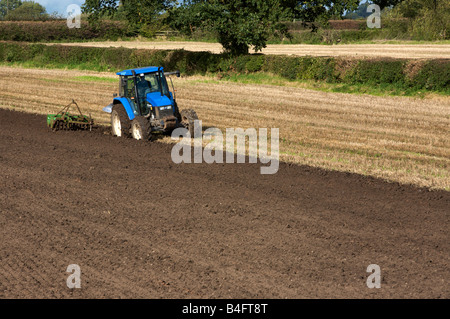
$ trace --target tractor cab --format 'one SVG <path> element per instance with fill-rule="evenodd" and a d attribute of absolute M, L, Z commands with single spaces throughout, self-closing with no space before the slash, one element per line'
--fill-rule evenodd
<path fill-rule="evenodd" d="M 174 106 L 175 102 L 173 94 L 169 90 L 168 84 L 162 68 L 151 67 L 136 69 L 126 70 L 116 73 L 120 76 L 119 87 L 119 97 L 127 99 L 135 115 L 148 116 L 157 117 L 160 113 L 161 108 L 172 111 L 172 115 L 174 115 Z M 170 116 L 169 112 L 163 112 Z"/>

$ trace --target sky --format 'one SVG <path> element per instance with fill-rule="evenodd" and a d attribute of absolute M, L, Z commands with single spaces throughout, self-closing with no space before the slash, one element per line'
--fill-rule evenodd
<path fill-rule="evenodd" d="M 66 10 L 69 5 L 72 4 L 76 4 L 81 6 L 85 1 L 86 0 L 34 0 L 34 2 L 36 2 L 42 5 L 46 8 L 47 13 L 51 14 L 56 11 L 60 14 L 64 16 L 67 16 Z"/>

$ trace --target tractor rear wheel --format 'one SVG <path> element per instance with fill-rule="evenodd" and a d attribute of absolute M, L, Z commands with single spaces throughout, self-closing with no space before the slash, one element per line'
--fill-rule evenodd
<path fill-rule="evenodd" d="M 137 116 L 132 120 L 131 125 L 131 133 L 133 138 L 137 140 L 143 140 L 147 141 L 150 140 L 151 136 L 151 126 L 150 121 L 146 118 L 142 116 Z"/>
<path fill-rule="evenodd" d="M 128 137 L 130 136 L 130 132 L 131 124 L 127 114 L 123 106 L 119 104 L 120 105 L 116 105 L 112 108 L 111 119 L 112 134 L 113 136 L 124 137 Z"/>
<path fill-rule="evenodd" d="M 185 109 L 180 112 L 181 118 L 181 123 L 184 127 L 188 129 L 192 139 L 196 136 L 200 136 L 201 134 L 201 129 L 200 127 L 196 128 L 194 124 L 194 121 L 198 120 L 198 117 L 195 111 L 191 109 Z"/>

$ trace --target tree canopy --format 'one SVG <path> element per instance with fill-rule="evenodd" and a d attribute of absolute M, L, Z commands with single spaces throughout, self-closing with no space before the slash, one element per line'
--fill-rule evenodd
<path fill-rule="evenodd" d="M 171 0 L 123 0 L 119 1 L 115 0 L 86 0 L 82 7 L 82 12 L 89 14 L 89 21 L 94 22 L 105 16 L 112 17 L 119 12 L 123 13 L 123 15 L 128 22 L 133 25 L 142 25 L 150 23 L 154 21 L 155 17 L 175 3 Z"/>
<path fill-rule="evenodd" d="M 178 7 L 171 9 L 169 17 L 169 22 L 172 27 L 186 34 L 190 34 L 193 30 L 198 28 L 215 33 L 226 51 L 235 54 L 247 53 L 251 46 L 257 51 L 265 47 L 270 35 L 277 33 L 281 35 L 289 36 L 287 29 L 283 22 L 296 18 L 306 23 L 312 23 L 318 21 L 328 21 L 331 17 L 340 16 L 346 11 L 357 9 L 359 0 L 303 0 L 299 1 L 291 0 L 191 0 Z M 314 24 L 310 25 L 315 28 Z"/>
<path fill-rule="evenodd" d="M 327 21 L 332 17 L 341 16 L 346 11 L 358 8 L 359 0 L 222 0 L 185 0 L 180 5 L 174 0 L 123 0 L 119 1 L 113 0 L 87 0 L 83 6 L 83 12 L 89 14 L 89 21 L 95 21 L 104 16 L 113 16 L 120 12 L 130 24 L 141 28 L 154 22 L 156 17 L 164 12 L 168 12 L 167 22 L 173 28 L 185 34 L 190 34 L 195 30 L 203 30 L 214 33 L 226 51 L 232 54 L 246 54 L 251 46 L 257 51 L 265 47 L 270 36 L 274 34 L 289 36 L 288 31 L 283 22 L 293 19 L 299 19 L 306 23 L 311 23 L 317 21 Z"/>
<path fill-rule="evenodd" d="M 448 39 L 450 31 L 450 1 L 436 0 L 404 0 L 396 6 L 394 11 L 403 17 L 408 18 L 411 22 L 409 27 L 410 29 L 410 33 L 418 38 L 426 40 Z"/>
<path fill-rule="evenodd" d="M 22 1 L 20 0 L 0 0 L 0 18 L 3 19 L 10 11 L 14 10 L 19 7 L 22 3 Z"/>
<path fill-rule="evenodd" d="M 318 21 L 325 22 L 334 17 L 338 17 L 342 16 L 345 11 L 352 11 L 358 8 L 359 0 L 302 0 L 300 1 L 289 1 L 290 3 L 294 3 L 293 10 L 296 18 L 304 22 L 314 22 Z"/>
<path fill-rule="evenodd" d="M 250 47 L 257 51 L 265 47 L 270 37 L 274 35 L 290 36 L 284 23 L 293 19 L 301 21 L 315 30 L 318 24 L 327 24 L 328 20 L 342 17 L 344 13 L 357 12 L 353 16 L 366 16 L 368 12 L 361 12 L 367 8 L 367 3 L 361 6 L 359 0 L 185 0 L 180 3 L 174 0 L 86 0 L 82 8 L 84 13 L 87 13 L 89 21 L 97 21 L 103 17 L 113 17 L 118 15 L 127 22 L 133 29 L 145 34 L 149 28 L 158 29 L 164 14 L 165 24 L 186 35 L 191 35 L 195 31 L 205 31 L 215 36 L 227 52 L 236 55 L 248 53 Z M 438 25 L 436 29 L 443 30 L 445 37 L 447 24 L 445 20 L 447 16 L 439 11 L 446 12 L 447 5 L 442 4 L 450 1 L 430 0 L 373 0 L 369 2 L 377 4 L 382 8 L 394 6 L 402 9 L 403 17 L 412 17 L 416 15 L 426 15 L 433 20 L 432 23 L 424 21 L 422 25 Z M 428 7 L 443 7 L 440 11 L 435 9 L 433 13 L 429 13 Z"/>
<path fill-rule="evenodd" d="M 395 6 L 405 0 L 371 0 L 372 3 L 376 4 L 381 7 L 380 8 L 381 10 L 387 7 Z"/>
<path fill-rule="evenodd" d="M 36 20 L 40 20 L 48 18 L 45 7 L 33 1 L 27 1 L 21 2 L 23 1 L 9 0 L 7 1 L 3 0 L 2 3 L 5 2 L 9 5 L 7 12 L 4 16 L 4 19 L 8 20 L 25 21 Z M 5 6 L 5 12 L 7 7 Z"/>
<path fill-rule="evenodd" d="M 283 6 L 281 0 L 268 0 L 264 1 L 256 0 L 233 0 L 227 1 L 215 0 L 190 1 L 179 7 L 172 10 L 168 18 L 171 26 L 176 29 L 188 34 L 192 32 L 194 28 L 198 28 L 210 31 L 217 35 L 219 41 L 227 52 L 234 54 L 243 54 L 248 53 L 249 46 L 253 46 L 255 50 L 260 50 L 264 47 L 270 35 L 274 33 L 287 34 L 287 28 L 280 22 L 290 18 L 292 14 L 287 8 Z"/>

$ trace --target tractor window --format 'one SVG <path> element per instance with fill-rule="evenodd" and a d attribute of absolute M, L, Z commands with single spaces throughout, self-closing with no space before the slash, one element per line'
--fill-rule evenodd
<path fill-rule="evenodd" d="M 135 112 L 137 112 L 137 108 L 139 104 L 135 99 L 136 94 L 135 93 L 135 87 L 134 82 L 135 82 L 133 77 L 124 77 L 123 80 L 124 81 L 120 83 L 123 83 L 122 89 L 123 87 L 124 94 L 120 96 L 123 96 L 131 100 L 131 105 Z"/>
<path fill-rule="evenodd" d="M 156 74 L 147 74 L 145 75 L 145 79 L 148 83 L 149 87 L 151 93 L 160 91 L 159 90 L 159 87 L 157 79 L 155 75 Z"/>
<path fill-rule="evenodd" d="M 127 98 L 134 99 L 135 95 L 135 86 L 133 77 L 128 77 L 127 83 L 126 96 Z"/>
<path fill-rule="evenodd" d="M 120 76 L 119 87 L 119 96 L 122 97 L 126 95 L 125 93 L 126 89 L 125 87 L 126 85 L 126 78 L 124 76 Z"/>
<path fill-rule="evenodd" d="M 169 96 L 169 91 L 167 82 L 166 78 L 163 73 L 159 73 L 160 81 L 162 87 L 162 91 L 163 95 Z"/>
<path fill-rule="evenodd" d="M 157 92 L 162 92 L 163 95 L 168 95 L 168 88 L 166 80 L 162 72 L 156 72 L 154 73 L 145 74 L 145 77 L 144 77 L 147 82 L 149 86 L 150 93 Z"/>

